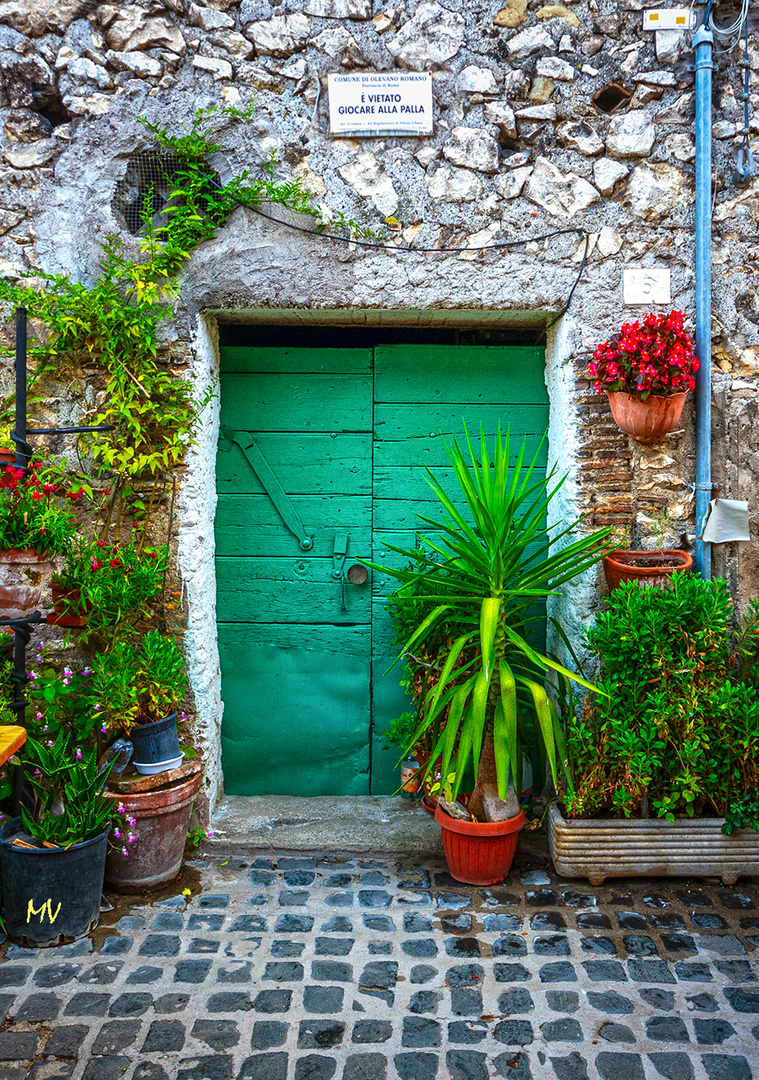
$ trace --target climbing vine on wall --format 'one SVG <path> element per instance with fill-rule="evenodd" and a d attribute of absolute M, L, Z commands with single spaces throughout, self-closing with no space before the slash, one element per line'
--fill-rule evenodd
<path fill-rule="evenodd" d="M 119 234 L 105 238 L 98 281 L 90 288 L 64 274 L 33 273 L 33 284 L 0 283 L 0 299 L 14 308 L 21 306 L 46 326 L 47 339 L 34 345 L 30 355 L 37 372 L 53 370 L 102 379 L 101 405 L 91 410 L 88 423 L 112 426 L 113 431 L 86 438 L 97 468 L 112 479 L 100 526 L 105 534 L 113 525 L 118 533 L 125 514 L 147 524 L 169 481 L 172 470 L 181 462 L 205 402 L 195 399 L 191 384 L 171 369 L 159 350 L 159 327 L 171 314 L 176 296 L 176 277 L 197 246 L 213 237 L 236 207 L 275 204 L 316 219 L 319 228 L 325 227 L 324 214 L 311 193 L 297 181 L 276 178 L 276 160 L 270 155 L 255 179 L 246 170 L 223 185 L 208 164 L 208 157 L 224 148 L 213 138 L 217 120 L 249 122 L 255 107 L 254 101 L 245 109 L 211 107 L 197 110 L 190 124 L 177 135 L 143 118 L 142 122 L 162 150 L 182 167 L 167 168 L 162 180 L 169 193 L 158 224 L 153 223 L 150 192 L 144 201 L 139 259 L 131 259 Z M 353 221 L 344 222 L 352 235 L 376 235 Z"/>

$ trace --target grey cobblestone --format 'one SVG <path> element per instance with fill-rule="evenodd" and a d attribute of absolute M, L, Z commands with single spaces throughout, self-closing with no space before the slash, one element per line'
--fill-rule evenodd
<path fill-rule="evenodd" d="M 517 872 L 502 886 L 480 889 L 455 883 L 441 867 L 397 865 L 387 859 L 340 862 L 277 857 L 197 864 L 201 887 L 191 896 L 121 899 L 95 937 L 58 951 L 0 947 L 0 1080 L 493 1080 L 759 1080 L 758 885 L 742 883 L 734 890 L 696 883 L 622 883 L 601 889 L 561 881 L 544 870 Z"/>

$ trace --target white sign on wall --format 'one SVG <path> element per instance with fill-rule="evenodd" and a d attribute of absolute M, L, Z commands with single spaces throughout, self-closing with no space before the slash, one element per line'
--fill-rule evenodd
<path fill-rule="evenodd" d="M 431 134 L 433 129 L 431 74 L 427 73 L 378 72 L 354 74 L 328 74 L 328 88 L 331 134 L 341 136 L 368 136 L 391 135 L 422 136 Z"/>
<path fill-rule="evenodd" d="M 670 280 L 670 270 L 666 268 L 624 268 L 623 275 L 624 305 L 669 305 L 671 301 Z"/>

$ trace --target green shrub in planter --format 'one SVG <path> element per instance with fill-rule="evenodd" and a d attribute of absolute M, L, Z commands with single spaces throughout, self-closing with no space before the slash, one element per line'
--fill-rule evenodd
<path fill-rule="evenodd" d="M 587 638 L 600 663 L 598 686 L 605 693 L 588 697 L 582 717 L 569 717 L 566 745 L 576 789 L 564 798 L 569 817 L 619 816 L 662 817 L 711 815 L 726 818 L 725 832 L 736 824 L 759 827 L 754 809 L 759 788 L 759 701 L 755 692 L 759 675 L 759 604 L 754 603 L 736 631 L 733 606 L 724 580 L 705 581 L 693 575 L 676 575 L 667 589 L 649 589 L 629 581 L 609 596 L 609 610 L 599 615 Z"/>

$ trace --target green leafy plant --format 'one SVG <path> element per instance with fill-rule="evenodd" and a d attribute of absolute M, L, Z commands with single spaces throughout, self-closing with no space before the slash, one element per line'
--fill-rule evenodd
<path fill-rule="evenodd" d="M 411 740 L 418 727 L 418 718 L 415 712 L 405 711 L 391 721 L 389 725 L 382 734 L 383 740 L 382 748 L 386 750 L 397 749 L 404 751 L 408 748 Z"/>
<path fill-rule="evenodd" d="M 189 850 L 194 851 L 198 849 L 201 843 L 209 839 L 213 836 L 213 830 L 209 828 L 196 827 L 188 830 L 186 845 Z"/>
<path fill-rule="evenodd" d="M 127 736 L 134 726 L 158 721 L 175 711 L 186 689 L 186 676 L 184 662 L 176 640 L 153 630 L 145 634 L 138 646 L 127 640 L 116 640 L 109 651 L 97 654 L 93 661 L 93 672 L 90 690 L 94 714 L 99 722 L 111 730 L 122 730 Z"/>
<path fill-rule="evenodd" d="M 605 695 L 587 700 L 583 715 L 570 718 L 567 733 L 568 752 L 576 787 L 565 796 L 566 811 L 574 818 L 609 813 L 625 816 L 658 816 L 673 821 L 677 815 L 693 816 L 711 814 L 748 822 L 759 787 L 759 702 L 755 691 L 759 667 L 756 651 L 758 605 L 752 605 L 737 636 L 730 630 L 735 615 L 724 580 L 705 581 L 691 574 L 674 575 L 666 589 L 642 588 L 633 582 L 625 583 L 609 596 L 609 610 L 598 616 L 587 638 L 601 665 L 598 683 Z"/>
<path fill-rule="evenodd" d="M 70 737 L 61 730 L 54 742 L 47 745 L 30 738 L 25 745 L 24 754 L 27 764 L 27 780 L 35 796 L 35 805 L 31 811 L 22 805 L 21 812 L 24 830 L 41 845 L 65 847 L 99 836 L 108 825 L 112 811 L 111 802 L 102 794 L 109 770 L 99 771 L 95 751 L 72 750 Z"/>
<path fill-rule="evenodd" d="M 101 729 L 93 703 L 92 686 L 92 669 L 87 666 L 66 664 L 60 671 L 56 666 L 46 663 L 42 643 L 38 647 L 37 656 L 27 677 L 27 699 L 29 704 L 26 721 L 29 732 L 40 742 L 56 741 L 61 731 L 78 747 L 93 747 L 102 748 L 105 731 Z"/>
<path fill-rule="evenodd" d="M 721 829 L 724 834 L 731 835 L 734 830 L 749 827 L 759 832 L 759 792 L 754 791 L 750 794 L 746 794 L 740 799 L 730 804 L 725 812 L 725 821 Z"/>
<path fill-rule="evenodd" d="M 162 592 L 168 561 L 168 545 L 159 548 L 141 547 L 131 538 L 128 544 L 108 544 L 104 541 L 79 538 L 68 552 L 64 563 L 53 575 L 52 582 L 61 592 L 60 602 L 64 611 L 87 618 L 87 626 L 81 637 L 85 639 L 95 633 L 127 633 L 137 621 L 150 613 L 149 603 Z"/>
<path fill-rule="evenodd" d="M 190 124 L 174 135 L 167 126 L 141 120 L 165 155 L 157 154 L 154 163 L 168 196 L 158 225 L 151 220 L 152 197 L 146 192 L 138 261 L 127 256 L 122 238 L 115 234 L 104 239 L 99 280 L 90 288 L 64 274 L 48 274 L 35 269 L 32 284 L 0 283 L 0 301 L 24 308 L 47 327 L 47 337 L 34 343 L 29 354 L 35 372 L 70 370 L 103 379 L 102 405 L 87 417 L 93 425 L 111 425 L 112 431 L 85 437 L 98 466 L 113 477 L 101 533 L 114 524 L 118 540 L 124 512 L 148 524 L 166 494 L 167 474 L 182 460 L 209 395 L 196 401 L 191 384 L 159 354 L 158 327 L 170 315 L 176 294 L 175 279 L 197 246 L 213 237 L 237 207 L 275 204 L 316 218 L 320 229 L 326 226 L 324 212 L 298 181 L 274 177 L 276 162 L 270 158 L 263 163 L 260 177 L 253 179 L 247 171 L 222 184 L 208 163 L 208 157 L 222 149 L 214 133 L 220 124 L 250 120 L 255 104 L 244 110 L 212 107 L 197 110 Z M 340 222 L 355 235 L 375 235 L 352 221 Z"/>
<path fill-rule="evenodd" d="M 409 636 L 403 650 L 406 655 L 432 641 L 438 658 L 420 708 L 420 723 L 410 743 L 430 731 L 433 749 L 428 770 L 438 766 L 442 777 L 455 771 L 454 794 L 458 794 L 467 765 L 472 759 L 476 782 L 469 808 L 477 819 L 483 818 L 486 787 L 496 787 L 500 800 L 506 800 L 510 772 L 521 791 L 522 764 L 528 718 L 541 738 L 555 784 L 565 757 L 561 727 L 540 678 L 551 669 L 592 689 L 592 685 L 537 650 L 528 641 L 529 630 L 542 616 L 537 604 L 600 559 L 608 530 L 576 540 L 569 538 L 574 526 L 546 524 L 546 511 L 563 481 L 539 472 L 537 455 L 527 464 L 524 441 L 510 467 L 510 439 L 499 431 L 494 442 L 492 461 L 485 436 L 481 436 L 479 459 L 467 433 L 468 459 L 455 440 L 447 450 L 467 515 L 428 468 L 429 484 L 441 507 L 442 521 L 421 517 L 435 532 L 424 537 L 424 549 L 410 550 L 387 545 L 416 568 L 373 567 L 411 589 L 410 603 L 429 605 L 429 611 Z M 403 594 L 395 593 L 394 604 L 404 604 Z"/>

